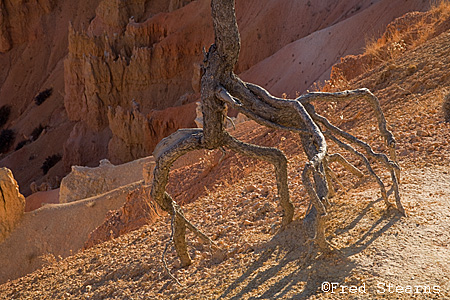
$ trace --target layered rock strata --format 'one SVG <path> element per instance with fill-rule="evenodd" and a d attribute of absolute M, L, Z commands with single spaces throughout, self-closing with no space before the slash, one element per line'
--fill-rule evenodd
<path fill-rule="evenodd" d="M 75 166 L 72 167 L 72 172 L 62 179 L 59 198 L 61 203 L 66 203 L 91 197 L 105 193 L 117 188 L 133 183 L 138 182 L 143 180 L 143 172 L 136 172 L 136 170 L 142 170 L 144 165 L 154 160 L 153 157 L 147 157 L 125 164 L 116 166 L 112 164 L 106 159 L 101 161 L 99 166 L 94 168 Z"/>

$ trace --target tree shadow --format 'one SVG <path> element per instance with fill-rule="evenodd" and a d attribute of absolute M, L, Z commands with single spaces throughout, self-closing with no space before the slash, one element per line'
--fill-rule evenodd
<path fill-rule="evenodd" d="M 321 293 L 321 283 L 326 282 L 336 282 L 343 283 L 357 265 L 349 257 L 363 251 L 392 226 L 401 218 L 394 210 L 389 210 L 372 224 L 369 230 L 362 234 L 357 241 L 349 246 L 325 255 L 317 250 L 308 239 L 305 226 L 301 220 L 296 220 L 283 231 L 278 233 L 268 242 L 260 246 L 262 253 L 257 261 L 250 265 L 242 275 L 233 282 L 217 299 L 277 299 L 285 297 L 291 299 L 305 299 L 313 295 Z M 369 211 L 374 204 L 379 200 L 369 203 L 349 224 L 336 232 L 345 232 L 356 226 Z M 259 292 L 261 286 L 265 286 L 263 293 Z"/>
<path fill-rule="evenodd" d="M 356 227 L 359 222 L 367 215 L 371 208 L 372 208 L 378 203 L 384 200 L 382 199 L 384 198 L 378 198 L 378 199 L 374 201 L 370 201 L 370 202 L 358 215 L 355 219 L 346 226 L 344 228 L 340 228 L 336 229 L 334 233 L 337 235 L 347 232 Z M 393 187 L 387 191 L 387 196 L 390 197 L 390 196 L 394 191 Z"/>
<path fill-rule="evenodd" d="M 336 235 L 342 234 L 348 232 L 357 226 L 358 223 L 365 217 L 372 207 L 374 207 L 375 204 L 382 201 L 382 198 L 380 198 L 375 201 L 371 201 L 360 213 L 354 220 L 347 225 L 345 227 L 336 229 L 335 232 Z"/>
<path fill-rule="evenodd" d="M 379 217 L 363 235 L 353 244 L 347 247 L 340 250 L 348 257 L 355 254 L 363 251 L 391 227 L 401 219 L 401 215 L 394 209 L 388 209 L 383 215 Z"/>

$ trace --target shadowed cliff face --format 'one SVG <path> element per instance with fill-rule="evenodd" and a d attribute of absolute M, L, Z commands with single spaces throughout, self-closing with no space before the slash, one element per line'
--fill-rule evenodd
<path fill-rule="evenodd" d="M 0 12 L 0 77 L 0 106 L 7 105 L 11 106 L 11 114 L 3 129 L 7 128 L 15 131 L 15 141 L 7 154 L 0 154 L 0 165 L 11 169 L 20 186 L 20 191 L 25 194 L 30 194 L 29 184 L 35 180 L 39 185 L 42 181 L 54 182 L 56 176 L 61 177 L 65 175 L 61 162 L 56 165 L 44 176 L 41 168 L 47 157 L 57 154 L 63 154 L 63 146 L 69 135 L 74 125 L 67 117 L 64 106 L 64 75 L 63 60 L 68 54 L 68 35 L 69 21 L 75 26 L 86 26 L 95 15 L 95 9 L 100 1 L 88 1 L 19 1 L 1 1 Z M 52 89 L 52 94 L 39 105 L 35 102 L 35 96 L 48 89 Z M 42 126 L 43 130 L 40 134 L 33 137 L 33 132 Z M 6 37 L 9 42 L 9 46 L 4 46 Z M 19 144 L 26 145 L 15 151 Z"/>
<path fill-rule="evenodd" d="M 179 128 L 194 126 L 195 106 L 191 104 L 199 99 L 200 65 L 203 59 L 202 48 L 208 48 L 213 41 L 209 0 L 190 1 L 186 0 L 76 1 L 35 0 L 24 3 L 7 0 L 0 3 L 0 105 L 11 105 L 11 116 L 3 128 L 14 129 L 16 138 L 9 152 L 0 156 L 0 165 L 12 169 L 23 194 L 30 194 L 29 183 L 57 182 L 56 177 L 62 178 L 73 164 L 95 166 L 100 159 L 108 158 L 115 163 L 125 162 L 151 153 L 159 140 Z M 386 1 L 348 1 L 337 3 L 333 1 L 237 0 L 236 10 L 242 38 L 242 49 L 236 73 L 246 72 L 245 79 L 282 91 L 289 85 L 291 90 L 300 92 L 307 88 L 300 71 L 311 73 L 307 81 L 308 85 L 319 77 L 338 59 L 335 55 L 356 54 L 359 48 L 338 49 L 341 44 L 325 43 L 324 29 L 329 29 L 333 37 L 338 30 L 341 36 L 356 36 L 349 28 L 359 27 L 358 22 L 364 22 L 361 14 L 368 11 L 386 15 Z M 395 17 L 408 10 L 422 9 L 428 5 L 428 1 L 415 0 L 408 4 L 403 4 L 397 13 L 393 8 L 378 26 L 384 26 Z M 46 158 L 59 153 L 64 157 L 44 177 L 41 167 Z M 36 95 L 51 88 L 53 93 L 39 106 L 34 100 Z M 290 63 L 289 70 L 274 61 L 291 62 L 291 55 L 301 56 L 302 65 Z M 29 139 L 33 131 L 40 126 L 46 128 L 39 137 Z M 314 48 L 314 56 L 308 55 L 307 45 L 322 45 Z M 362 32 L 356 39 L 360 39 L 362 44 L 366 34 Z M 327 64 L 310 63 L 318 58 Z M 20 142 L 26 146 L 15 151 Z M 291 47 L 300 43 L 306 47 Z"/>
<path fill-rule="evenodd" d="M 119 106 L 131 111 L 133 99 L 138 104 L 141 111 L 146 113 L 153 109 L 163 109 L 184 103 L 179 98 L 187 93 L 194 93 L 191 81 L 194 71 L 194 64 L 202 60 L 202 46 L 211 42 L 205 39 L 210 35 L 208 24 L 209 20 L 200 14 L 206 10 L 207 2 L 196 2 L 185 9 L 170 13 L 162 13 L 147 19 L 141 19 L 144 11 L 143 3 L 136 1 L 126 2 L 126 8 L 122 2 L 106 1 L 100 3 L 95 16 L 86 31 L 75 31 L 73 27 L 69 27 L 69 54 L 65 61 L 65 106 L 70 120 L 85 122 L 91 129 L 100 130 L 108 126 L 107 108 Z"/>
<path fill-rule="evenodd" d="M 19 45 L 39 38 L 45 28 L 41 22 L 44 19 L 56 8 L 56 0 L 47 0 L 27 1 L 27 2 L 11 0 L 7 0 L 0 3 L 0 53 L 6 53 L 16 45 Z"/>

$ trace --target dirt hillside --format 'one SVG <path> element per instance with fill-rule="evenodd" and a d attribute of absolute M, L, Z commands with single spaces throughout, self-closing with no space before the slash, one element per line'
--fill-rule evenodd
<path fill-rule="evenodd" d="M 20 222 L 15 229 L 0 245 L 0 258 L 2 265 L 0 272 L 0 282 L 4 282 L 10 278 L 17 278 L 41 267 L 46 256 L 67 257 L 82 248 L 90 233 L 102 223 L 108 211 L 120 208 L 124 203 L 129 193 L 138 188 L 139 184 L 135 183 L 101 195 L 66 204 L 49 204 L 31 212 L 25 213 Z"/>
<path fill-rule="evenodd" d="M 315 83 L 329 79 L 331 67 L 343 57 L 349 55 L 360 54 L 363 50 L 367 41 L 376 37 L 385 30 L 386 25 L 396 18 L 410 10 L 419 11 L 425 8 L 423 0 L 409 1 L 407 6 L 404 1 L 382 0 L 373 2 L 365 9 L 359 8 L 354 16 L 320 29 L 311 34 L 287 44 L 277 52 L 256 64 L 241 74 L 244 79 L 262 85 L 276 95 L 280 96 L 284 93 L 293 98 L 299 93 L 303 93 Z"/>
<path fill-rule="evenodd" d="M 334 198 L 328 222 L 327 238 L 338 250 L 328 256 L 315 252 L 305 238 L 302 220 L 308 200 L 299 176 L 305 161 L 304 155 L 294 151 L 289 154 L 289 181 L 292 199 L 296 208 L 296 220 L 284 232 L 277 232 L 281 213 L 275 197 L 275 180 L 272 170 L 265 164 L 250 165 L 254 170 L 233 184 L 218 182 L 215 188 L 192 203 L 184 206 L 186 217 L 201 228 L 227 252 L 225 256 L 215 254 L 189 234 L 189 248 L 194 264 L 187 268 L 180 268 L 173 249 L 169 247 L 167 258 L 170 270 L 183 286 L 177 286 L 164 270 L 160 260 L 170 234 L 169 218 L 162 218 L 155 224 L 94 247 L 63 260 L 48 257 L 48 266 L 25 277 L 0 285 L 0 298 L 13 299 L 329 299 L 450 299 L 450 247 L 450 190 L 449 145 L 450 123 L 445 121 L 446 112 L 442 108 L 450 92 L 450 78 L 447 66 L 450 62 L 450 30 L 445 32 L 413 49 L 404 51 L 394 59 L 385 60 L 373 69 L 346 83 L 347 88 L 368 87 L 379 98 L 388 123 L 398 142 L 399 161 L 401 168 L 401 195 L 408 217 L 401 217 L 393 210 L 386 210 L 376 185 L 368 176 L 360 182 L 338 166 L 335 170 L 342 185 Z M 374 115 L 366 103 L 356 101 L 349 103 L 318 105 L 318 109 L 335 124 L 371 144 L 378 151 L 385 151 L 375 128 Z M 285 151 L 295 146 L 295 139 L 271 130 L 255 130 L 242 139 L 249 141 L 254 133 L 267 138 L 274 135 L 279 136 L 279 147 Z M 332 282 L 340 286 L 333 293 L 328 290 Z M 384 180 L 389 175 L 380 168 L 376 168 Z M 250 121 L 247 127 L 261 128 Z M 331 151 L 338 151 L 331 143 Z M 351 159 L 358 167 L 357 159 Z"/>

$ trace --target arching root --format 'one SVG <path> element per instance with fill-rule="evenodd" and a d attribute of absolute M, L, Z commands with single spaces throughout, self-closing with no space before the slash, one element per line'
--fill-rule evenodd
<path fill-rule="evenodd" d="M 154 171 L 154 175 L 152 184 L 151 195 L 154 200 L 161 208 L 172 216 L 173 239 L 174 245 L 183 267 L 191 264 L 191 260 L 187 251 L 186 240 L 185 238 L 186 226 L 198 236 L 203 241 L 213 245 L 215 244 L 204 234 L 189 222 L 185 218 L 180 207 L 175 203 L 170 195 L 165 191 L 168 181 L 169 173 L 171 165 L 181 156 L 188 152 L 203 148 L 202 141 L 203 134 L 201 129 L 192 129 L 190 130 L 180 130 L 160 142 L 154 152 L 156 163 Z"/>
<path fill-rule="evenodd" d="M 393 206 L 388 199 L 388 197 L 385 186 L 380 177 L 376 174 L 371 166 L 369 161 L 366 156 L 348 144 L 343 142 L 334 136 L 333 133 L 342 137 L 351 143 L 361 147 L 365 150 L 367 156 L 372 157 L 383 165 L 390 173 L 396 200 L 396 206 L 398 211 L 404 216 L 407 216 L 400 200 L 399 189 L 397 178 L 397 174 L 400 170 L 397 163 L 390 160 L 385 154 L 379 153 L 375 153 L 371 147 L 366 143 L 332 125 L 326 118 L 312 112 L 312 117 L 326 127 L 330 131 L 325 131 L 324 135 L 336 143 L 339 147 L 348 151 L 361 158 L 370 174 L 376 181 L 380 187 L 381 193 L 387 207 Z"/>
<path fill-rule="evenodd" d="M 186 228 L 192 231 L 196 236 L 215 250 L 219 250 L 219 248 L 213 241 L 186 219 L 180 207 L 175 203 L 170 195 L 165 191 L 171 165 L 181 156 L 188 152 L 195 150 L 204 148 L 202 142 L 203 134 L 201 129 L 193 129 L 189 130 L 181 130 L 160 142 L 154 152 L 156 163 L 154 171 L 154 177 L 152 185 L 151 196 L 162 209 L 172 215 L 171 225 L 173 232 L 170 240 L 174 242 L 174 245 L 183 267 L 190 265 L 192 262 L 187 250 L 187 246 L 185 236 Z M 275 148 L 257 146 L 242 142 L 227 134 L 222 144 L 234 151 L 244 155 L 266 161 L 274 165 L 276 175 L 279 199 L 284 212 L 282 220 L 282 227 L 284 227 L 292 221 L 294 213 L 294 208 L 289 199 L 289 193 L 287 181 L 287 160 L 284 154 L 279 150 Z M 166 266 L 164 259 L 163 255 L 163 262 Z"/>
<path fill-rule="evenodd" d="M 287 180 L 287 160 L 284 154 L 279 150 L 275 148 L 258 146 L 250 144 L 240 141 L 229 135 L 227 137 L 223 144 L 234 151 L 244 155 L 266 161 L 274 165 L 275 169 L 278 192 L 280 203 L 283 209 L 284 213 L 282 220 L 282 227 L 284 227 L 292 221 L 294 213 L 294 207 L 289 198 L 289 192 Z"/>

